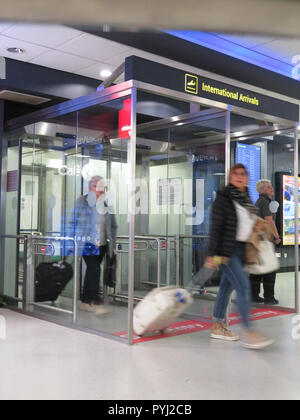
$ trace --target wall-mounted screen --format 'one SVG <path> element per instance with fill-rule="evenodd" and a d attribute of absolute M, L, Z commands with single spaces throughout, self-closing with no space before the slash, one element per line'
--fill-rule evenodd
<path fill-rule="evenodd" d="M 261 176 L 261 147 L 253 145 L 249 145 L 242 143 L 237 143 L 236 150 L 236 163 L 240 163 L 244 165 L 247 169 L 249 174 L 249 194 L 254 204 L 259 197 L 259 195 L 256 190 L 256 183 L 260 180 Z"/>
<path fill-rule="evenodd" d="M 290 175 L 284 174 L 280 174 L 279 185 L 280 187 L 278 193 L 280 192 L 280 199 L 279 201 L 281 209 L 279 219 L 277 222 L 280 228 L 282 239 L 282 245 L 295 245 L 295 208 L 294 204 L 295 200 L 295 186 L 294 177 Z M 300 177 L 299 179 L 298 196 L 300 196 Z M 300 215 L 300 202 L 299 204 L 299 217 Z"/>

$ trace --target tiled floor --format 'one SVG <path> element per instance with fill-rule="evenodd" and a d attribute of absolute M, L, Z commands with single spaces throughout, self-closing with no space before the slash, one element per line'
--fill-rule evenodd
<path fill-rule="evenodd" d="M 101 400 L 146 399 L 191 399 L 195 400 L 210 399 L 300 399 L 300 339 L 296 340 L 292 338 L 293 314 L 256 322 L 258 329 L 275 338 L 276 342 L 273 346 L 263 351 L 253 351 L 242 349 L 238 343 L 227 343 L 210 340 L 208 331 L 144 343 L 130 347 L 124 344 L 60 326 L 16 313 L 5 309 L 0 309 L 0 320 L 6 323 L 7 338 L 0 341 L 1 354 L 0 365 L 1 378 L 0 385 L 0 399 L 97 399 Z M 0 322 L 0 337 L 3 332 Z M 239 327 L 233 327 L 237 332 Z"/>

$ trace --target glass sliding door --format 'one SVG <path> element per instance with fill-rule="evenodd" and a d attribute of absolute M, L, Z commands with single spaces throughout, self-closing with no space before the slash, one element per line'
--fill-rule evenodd
<path fill-rule="evenodd" d="M 249 174 L 249 191 L 251 199 L 255 204 L 261 195 L 255 186 L 260 179 L 271 181 L 275 193 L 270 197 L 269 212 L 280 236 L 281 242 L 276 245 L 276 251 L 280 264 L 279 272 L 260 279 L 250 276 L 254 306 L 257 306 L 257 297 L 265 299 L 268 306 L 272 306 L 269 295 L 273 295 L 280 303 L 276 306 L 295 310 L 295 209 L 294 178 L 294 157 L 295 129 L 275 128 L 271 121 L 263 127 L 255 120 L 232 114 L 231 159 L 233 163 L 242 163 L 247 167 Z M 240 130 L 240 123 L 243 123 L 243 130 Z"/>
<path fill-rule="evenodd" d="M 143 124 L 137 126 L 137 138 L 136 177 L 138 184 L 137 212 L 135 217 L 136 233 L 135 276 L 135 297 L 141 300 L 153 287 L 170 286 L 187 287 L 196 273 L 202 266 L 207 255 L 210 226 L 210 210 L 217 191 L 225 184 L 226 126 L 226 113 L 215 109 L 194 114 L 179 116 Z M 195 302 L 186 315 L 208 317 L 212 315 L 213 305 L 220 279 L 218 273 L 206 284 L 205 290 L 195 289 Z"/>

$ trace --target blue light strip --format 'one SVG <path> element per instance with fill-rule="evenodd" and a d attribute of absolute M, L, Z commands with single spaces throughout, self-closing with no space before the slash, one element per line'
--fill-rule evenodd
<path fill-rule="evenodd" d="M 238 43 L 238 36 L 235 36 L 236 42 L 232 42 L 217 35 L 208 33 L 189 31 L 163 31 L 176 37 L 183 39 L 192 43 L 197 44 L 230 56 L 272 71 L 290 78 L 293 78 L 292 73 L 293 67 L 292 63 L 290 64 L 284 62 L 271 56 L 271 52 L 266 47 L 264 52 L 257 52 Z M 262 50 L 261 45 L 259 50 Z"/>

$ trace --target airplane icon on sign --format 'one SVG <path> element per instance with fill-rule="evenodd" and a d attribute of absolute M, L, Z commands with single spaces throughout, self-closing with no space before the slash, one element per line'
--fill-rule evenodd
<path fill-rule="evenodd" d="M 187 93 L 198 94 L 198 90 L 199 80 L 197 76 L 186 74 L 185 77 L 185 90 Z"/>

